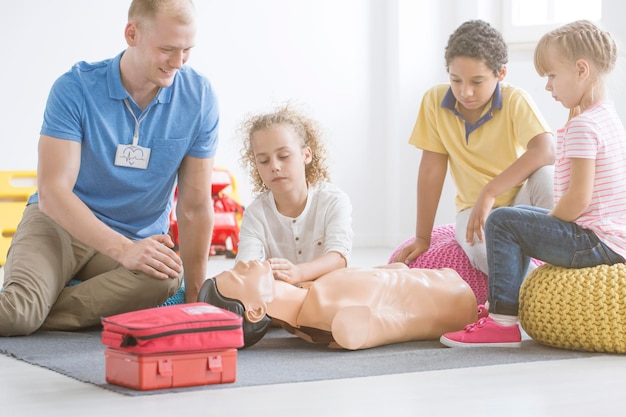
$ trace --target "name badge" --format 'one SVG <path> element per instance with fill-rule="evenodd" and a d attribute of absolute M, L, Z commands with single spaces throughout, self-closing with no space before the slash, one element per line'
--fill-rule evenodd
<path fill-rule="evenodd" d="M 135 145 L 124 145 L 120 144 L 118 146 L 115 158 L 115 165 L 120 166 L 139 169 L 147 169 L 151 150 L 147 148 Z"/>

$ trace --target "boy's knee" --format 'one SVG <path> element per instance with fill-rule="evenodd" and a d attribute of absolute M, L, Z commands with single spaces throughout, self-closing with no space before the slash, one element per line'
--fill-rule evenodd
<path fill-rule="evenodd" d="M 531 175 L 528 179 L 528 186 L 530 190 L 530 204 L 534 206 L 548 209 L 552 209 L 554 205 L 554 194 L 553 190 L 554 178 L 554 168 L 551 164 L 540 168 Z"/>

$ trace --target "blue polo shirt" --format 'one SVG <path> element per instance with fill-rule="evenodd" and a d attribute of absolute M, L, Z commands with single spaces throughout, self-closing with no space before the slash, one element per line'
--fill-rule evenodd
<path fill-rule="evenodd" d="M 132 239 L 139 239 L 168 232 L 173 190 L 176 184 L 178 169 L 184 157 L 209 158 L 214 157 L 218 142 L 218 107 L 216 98 L 208 79 L 186 65 L 178 71 L 171 86 L 160 90 L 151 103 L 142 111 L 134 102 L 121 83 L 119 65 L 123 51 L 117 57 L 95 63 L 79 62 L 55 82 L 48 97 L 41 134 L 81 143 L 81 164 L 74 192 L 100 220 L 115 230 Z M 147 170 L 114 165 L 118 144 L 128 145 L 132 143 L 137 118 L 140 122 L 138 132 L 138 146 L 151 149 Z M 39 202 L 36 193 L 29 199 L 29 203 Z M 124 103 L 125 98 L 130 108 Z"/>

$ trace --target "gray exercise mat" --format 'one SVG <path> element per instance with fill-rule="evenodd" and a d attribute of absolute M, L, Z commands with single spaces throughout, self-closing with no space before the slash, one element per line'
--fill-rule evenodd
<path fill-rule="evenodd" d="M 104 347 L 101 343 L 99 330 L 80 332 L 40 332 L 24 337 L 0 337 L 0 352 L 15 358 L 112 391 L 131 396 L 195 390 L 218 389 L 249 386 L 371 376 L 514 363 L 578 358 L 601 355 L 593 353 L 569 351 L 544 346 L 526 337 L 520 349 L 502 348 L 470 348 L 456 349 L 446 348 L 437 341 L 408 342 L 355 351 L 337 350 L 309 343 L 278 328 L 271 328 L 262 340 L 252 347 L 238 351 L 236 381 L 232 383 L 157 390 L 140 391 L 110 384 L 105 381 L 105 368 Z"/>

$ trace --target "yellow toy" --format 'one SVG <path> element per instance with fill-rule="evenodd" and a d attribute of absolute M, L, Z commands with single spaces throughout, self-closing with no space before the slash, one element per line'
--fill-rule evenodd
<path fill-rule="evenodd" d="M 7 253 L 17 226 L 21 219 L 27 200 L 37 190 L 36 175 L 36 171 L 0 171 L 0 266 L 5 265 Z"/>

